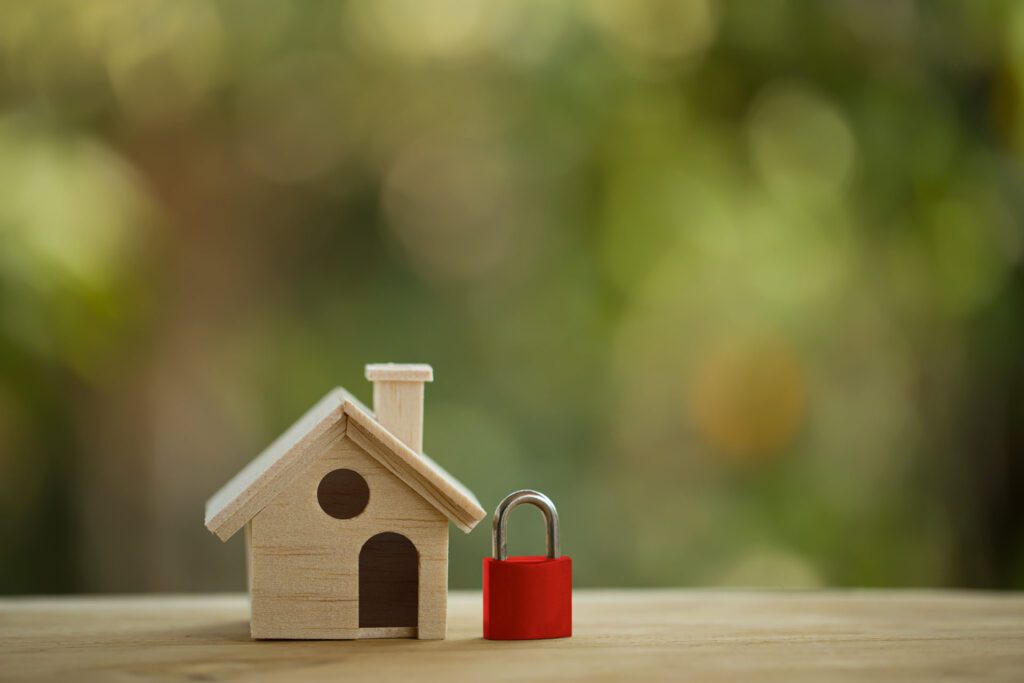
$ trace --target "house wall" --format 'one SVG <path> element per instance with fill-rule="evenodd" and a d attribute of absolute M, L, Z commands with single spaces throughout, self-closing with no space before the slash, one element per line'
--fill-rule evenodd
<path fill-rule="evenodd" d="M 252 519 L 250 537 L 250 580 L 253 638 L 337 639 L 399 635 L 379 629 L 358 629 L 359 553 L 364 542 L 376 534 L 389 531 L 404 534 L 416 547 L 419 554 L 418 638 L 444 638 L 446 631 L 448 538 L 448 519 L 347 437 L 335 439 L 302 475 Z M 367 481 L 371 495 L 365 511 L 352 519 L 342 520 L 329 517 L 317 503 L 317 486 L 324 475 L 338 467 L 358 471 Z"/>

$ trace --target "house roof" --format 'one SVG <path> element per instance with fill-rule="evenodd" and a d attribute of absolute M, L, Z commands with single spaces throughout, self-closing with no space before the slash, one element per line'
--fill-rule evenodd
<path fill-rule="evenodd" d="M 368 409 L 344 389 L 333 389 L 206 502 L 205 526 L 222 540 L 227 540 L 257 514 L 311 464 L 324 447 L 347 436 L 447 517 L 460 529 L 468 533 L 486 514 L 473 494 L 425 454 L 416 453 L 382 426 Z"/>

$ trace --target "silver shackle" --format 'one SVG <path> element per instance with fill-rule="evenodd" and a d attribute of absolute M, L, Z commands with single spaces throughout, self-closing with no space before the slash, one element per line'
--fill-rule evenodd
<path fill-rule="evenodd" d="M 492 558 L 501 561 L 507 560 L 507 535 L 508 517 L 512 510 L 522 504 L 530 504 L 539 508 L 545 517 L 546 527 L 546 554 L 548 559 L 555 559 L 560 558 L 559 528 L 557 511 L 555 505 L 546 495 L 534 490 L 519 490 L 508 495 L 499 503 L 494 513 L 492 531 Z"/>

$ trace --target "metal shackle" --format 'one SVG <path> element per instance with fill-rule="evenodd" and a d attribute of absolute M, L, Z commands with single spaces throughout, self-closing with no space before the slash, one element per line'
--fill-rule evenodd
<path fill-rule="evenodd" d="M 519 490 L 508 495 L 499 503 L 494 513 L 492 529 L 492 558 L 501 561 L 507 560 L 507 535 L 508 517 L 512 510 L 522 504 L 530 504 L 539 508 L 545 517 L 546 527 L 546 554 L 548 559 L 556 559 L 560 557 L 559 529 L 557 509 L 554 504 L 546 495 L 534 490 Z"/>

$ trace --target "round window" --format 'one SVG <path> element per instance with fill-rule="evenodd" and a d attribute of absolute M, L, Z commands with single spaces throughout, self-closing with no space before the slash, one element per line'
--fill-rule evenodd
<path fill-rule="evenodd" d="M 365 479 L 355 471 L 347 469 L 338 469 L 330 472 L 321 479 L 317 491 L 318 503 L 325 513 L 336 519 L 348 519 L 357 516 L 365 509 L 369 499 L 369 490 Z"/>

